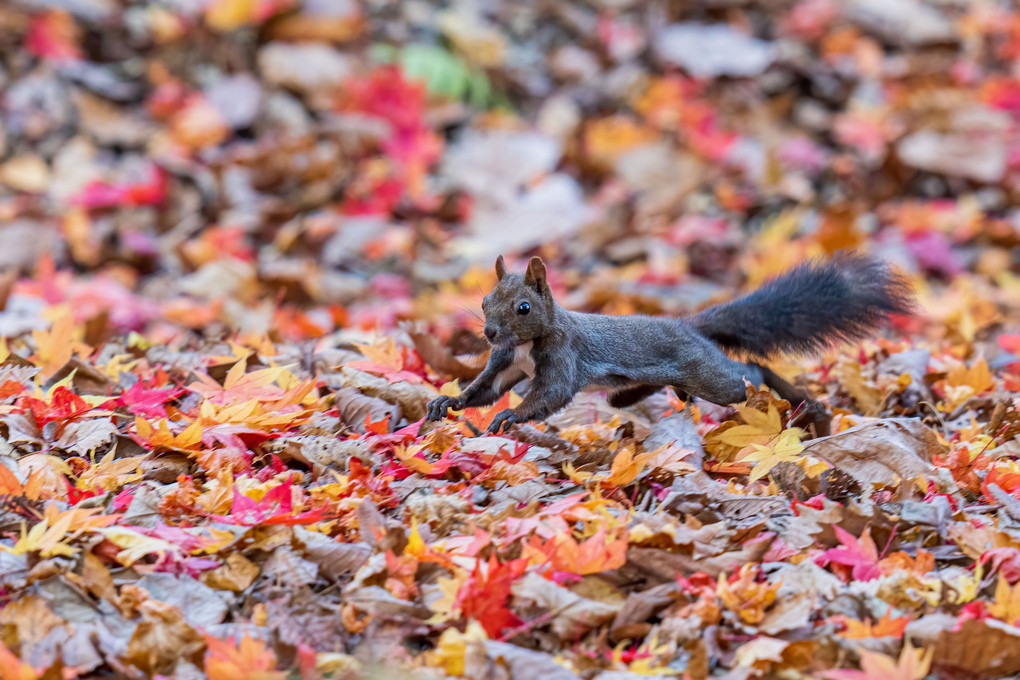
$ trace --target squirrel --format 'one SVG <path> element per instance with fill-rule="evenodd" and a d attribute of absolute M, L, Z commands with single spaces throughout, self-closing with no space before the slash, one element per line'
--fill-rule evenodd
<path fill-rule="evenodd" d="M 524 274 L 508 273 L 501 254 L 496 261 L 497 286 L 483 299 L 484 335 L 492 347 L 485 369 L 456 397 L 440 396 L 428 402 L 427 420 L 441 420 L 449 411 L 491 404 L 526 377 L 532 382 L 519 406 L 501 411 L 492 420 L 487 432 L 496 434 L 518 423 L 545 419 L 567 405 L 579 391 L 607 391 L 610 405 L 619 408 L 629 407 L 666 386 L 672 386 L 684 401 L 694 396 L 722 406 L 746 400 L 745 380 L 756 386 L 766 385 L 815 421 L 817 434 L 828 434 L 828 418 L 823 407 L 763 365 L 733 359 L 726 352 L 739 353 L 762 361 L 781 354 L 800 354 L 864 338 L 889 314 L 910 314 L 914 303 L 909 283 L 882 261 L 858 254 L 840 254 L 826 261 L 803 263 L 741 298 L 711 307 L 691 317 L 658 317 L 639 315 L 609 315 L 568 311 L 553 300 L 543 259 L 532 257 Z"/>

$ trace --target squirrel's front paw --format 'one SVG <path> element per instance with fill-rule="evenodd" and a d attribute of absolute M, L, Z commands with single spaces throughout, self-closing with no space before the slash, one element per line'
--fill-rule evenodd
<path fill-rule="evenodd" d="M 501 430 L 505 432 L 513 425 L 521 421 L 515 412 L 511 409 L 505 409 L 494 416 L 494 417 L 486 431 L 491 434 L 498 434 Z"/>
<path fill-rule="evenodd" d="M 435 398 L 428 403 L 427 408 L 427 421 L 433 421 L 440 420 L 446 417 L 448 410 L 458 411 L 463 408 L 460 398 L 443 395 Z"/>

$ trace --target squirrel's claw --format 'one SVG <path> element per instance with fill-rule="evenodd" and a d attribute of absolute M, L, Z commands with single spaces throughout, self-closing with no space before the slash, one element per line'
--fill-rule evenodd
<path fill-rule="evenodd" d="M 521 421 L 516 413 L 511 409 L 506 409 L 496 414 L 486 431 L 490 434 L 497 434 L 501 431 L 506 432 L 511 427 Z"/>
<path fill-rule="evenodd" d="M 429 421 L 435 421 L 440 420 L 446 417 L 449 410 L 460 410 L 461 406 L 459 398 L 442 395 L 435 398 L 428 403 L 426 419 Z"/>

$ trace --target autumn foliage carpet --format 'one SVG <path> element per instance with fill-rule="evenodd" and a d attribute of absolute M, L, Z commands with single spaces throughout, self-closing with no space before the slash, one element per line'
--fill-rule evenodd
<path fill-rule="evenodd" d="M 473 680 L 628 680 L 643 677 L 895 680 L 1000 678 L 1020 674 L 1020 212 L 1020 15 L 1013 3 L 833 0 L 764 3 L 583 1 L 454 3 L 297 0 L 117 3 L 110 0 L 16 0 L 0 3 L 0 679 L 143 678 L 283 679 L 464 677 Z M 899 266 L 918 292 L 917 316 L 894 319 L 864 343 L 771 366 L 823 402 L 831 414 L 831 437 L 797 429 L 791 404 L 748 385 L 746 402 L 729 408 L 680 401 L 666 389 L 629 410 L 612 409 L 601 394 L 585 394 L 547 421 L 518 426 L 504 436 L 481 435 L 494 415 L 522 395 L 424 424 L 427 400 L 458 391 L 486 361 L 478 314 L 499 252 L 519 271 L 530 254 L 546 258 L 556 299 L 571 309 L 612 313 L 688 313 L 751 289 L 794 264 L 843 249 L 863 248 Z"/>

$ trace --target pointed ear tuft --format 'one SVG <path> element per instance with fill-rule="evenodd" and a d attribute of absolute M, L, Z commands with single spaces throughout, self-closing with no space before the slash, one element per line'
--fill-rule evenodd
<path fill-rule="evenodd" d="M 500 281 L 506 276 L 507 272 L 503 256 L 499 255 L 495 263 L 495 271 L 497 276 L 497 280 Z"/>
<path fill-rule="evenodd" d="M 526 271 L 525 280 L 526 284 L 535 287 L 539 293 L 543 293 L 547 284 L 546 280 L 547 274 L 545 265 L 541 258 L 536 256 L 531 258 Z"/>

